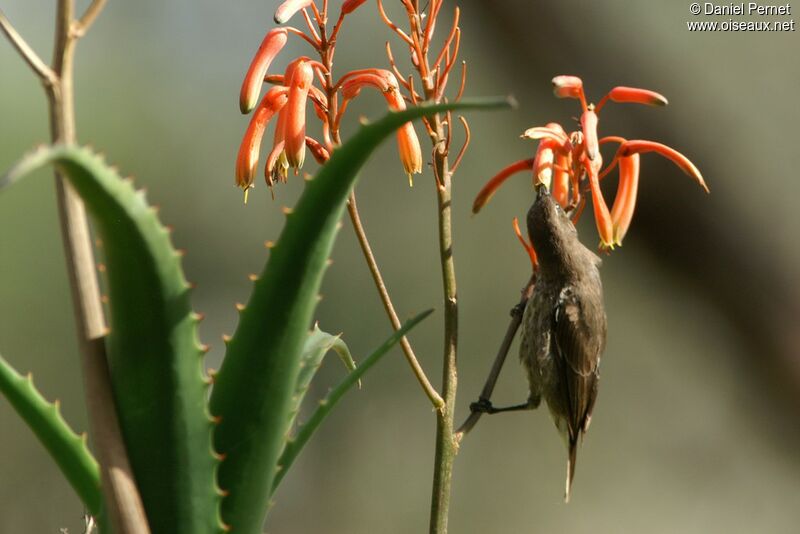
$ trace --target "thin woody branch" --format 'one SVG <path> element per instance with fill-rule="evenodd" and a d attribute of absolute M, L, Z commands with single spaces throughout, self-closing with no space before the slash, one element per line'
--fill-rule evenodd
<path fill-rule="evenodd" d="M 402 326 L 394 307 L 365 233 L 357 208 L 355 194 L 351 193 L 348 205 L 348 211 L 357 237 L 364 256 L 366 260 L 375 284 L 393 328 L 397 330 Z M 423 390 L 435 408 L 439 411 L 444 405 L 444 401 L 427 377 L 424 370 L 419 363 L 407 338 L 404 336 L 400 341 L 400 345 L 413 372 Z"/>
<path fill-rule="evenodd" d="M 94 267 L 95 261 L 85 208 L 80 198 L 63 176 L 56 172 L 56 189 L 60 222 L 78 332 L 91 434 L 101 468 L 103 493 L 109 525 L 118 534 L 148 534 L 149 529 L 140 497 L 138 493 L 122 439 L 113 399 L 105 347 L 107 329 Z M 74 18 L 74 0 L 58 0 L 57 7 L 52 67 L 47 66 L 11 25 L 0 10 L 0 27 L 20 55 L 44 84 L 49 101 L 51 134 L 53 142 L 76 143 L 73 92 L 73 66 L 75 43 L 88 30 L 104 7 L 105 0 L 94 0 L 79 21 Z"/>
<path fill-rule="evenodd" d="M 21 35 L 16 30 L 4 14 L 0 9 L 0 28 L 7 37 L 9 41 L 23 59 L 40 79 L 47 85 L 54 86 L 58 81 L 57 75 L 39 56 L 27 43 Z"/>
<path fill-rule="evenodd" d="M 98 16 L 102 11 L 105 6 L 107 0 L 93 0 L 79 20 L 75 21 L 72 25 L 72 37 L 79 38 L 86 34 L 93 24 Z"/>

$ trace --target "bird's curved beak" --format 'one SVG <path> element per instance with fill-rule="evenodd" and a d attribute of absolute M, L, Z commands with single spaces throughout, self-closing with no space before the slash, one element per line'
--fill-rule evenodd
<path fill-rule="evenodd" d="M 547 186 L 543 183 L 540 182 L 535 185 L 535 189 L 537 194 L 537 201 L 545 196 L 549 196 L 549 190 Z"/>

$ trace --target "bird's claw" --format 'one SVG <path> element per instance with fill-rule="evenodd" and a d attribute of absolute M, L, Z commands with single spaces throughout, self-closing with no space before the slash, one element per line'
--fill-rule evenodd
<path fill-rule="evenodd" d="M 487 399 L 483 398 L 479 398 L 479 400 L 470 404 L 470 412 L 489 413 L 494 413 L 494 408 L 491 402 Z"/>

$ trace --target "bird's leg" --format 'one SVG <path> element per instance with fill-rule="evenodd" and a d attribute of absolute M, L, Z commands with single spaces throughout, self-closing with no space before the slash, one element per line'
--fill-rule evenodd
<path fill-rule="evenodd" d="M 471 410 L 470 415 L 456 432 L 456 439 L 460 442 L 464 435 L 474 427 L 483 413 L 496 413 L 478 409 L 473 409 L 473 406 L 487 406 L 491 409 L 490 397 L 493 392 L 496 383 L 514 337 L 521 323 L 526 305 L 532 293 L 536 277 L 535 272 L 522 291 L 521 298 L 517 305 L 513 307 L 510 314 L 512 318 L 486 381 L 478 401 L 470 406 Z"/>
<path fill-rule="evenodd" d="M 481 397 L 478 401 L 470 404 L 470 412 L 477 412 L 489 414 L 494 414 L 504 412 L 532 410 L 536 408 L 536 404 L 530 401 L 530 400 L 524 403 L 500 408 L 494 407 L 488 399 Z"/>

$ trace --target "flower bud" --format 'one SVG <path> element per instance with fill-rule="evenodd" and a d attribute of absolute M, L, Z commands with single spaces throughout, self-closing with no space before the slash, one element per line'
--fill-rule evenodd
<path fill-rule="evenodd" d="M 297 170 L 303 166 L 305 152 L 306 105 L 310 87 L 313 81 L 313 69 L 309 63 L 303 61 L 296 66 L 291 77 L 286 108 L 286 121 L 284 126 L 283 137 L 285 144 L 284 148 L 289 166 Z"/>
<path fill-rule="evenodd" d="M 348 14 L 352 12 L 363 4 L 364 4 L 366 0 L 345 0 L 341 8 L 342 14 Z"/>
<path fill-rule="evenodd" d="M 654 106 L 665 106 L 669 103 L 664 96 L 656 92 L 644 89 L 620 86 L 612 89 L 608 94 L 608 98 L 614 102 L 621 103 L 635 103 Z"/>
<path fill-rule="evenodd" d="M 599 148 L 599 143 L 597 135 L 598 117 L 590 105 L 588 109 L 582 114 L 580 122 L 584 137 L 584 141 L 588 158 L 593 162 L 600 157 Z"/>
<path fill-rule="evenodd" d="M 534 140 L 543 139 L 550 139 L 557 142 L 561 145 L 568 145 L 569 139 L 566 133 L 560 125 L 556 123 L 549 123 L 543 127 L 536 127 L 530 128 L 523 133 L 521 137 Z"/>
<path fill-rule="evenodd" d="M 277 24 L 283 24 L 289 20 L 292 16 L 302 9 L 307 7 L 312 4 L 313 0 L 285 0 L 277 9 L 274 15 L 274 19 Z"/>
<path fill-rule="evenodd" d="M 240 109 L 243 114 L 249 113 L 255 107 L 265 75 L 271 63 L 280 51 L 285 45 L 288 39 L 288 33 L 286 29 L 282 28 L 276 28 L 267 33 L 252 61 L 243 82 L 240 93 Z"/>
<path fill-rule="evenodd" d="M 330 158 L 330 154 L 326 148 L 320 143 L 316 140 L 312 138 L 307 136 L 305 140 L 305 144 L 318 164 L 322 165 L 326 163 Z"/>
<path fill-rule="evenodd" d="M 583 99 L 583 89 L 582 80 L 576 76 L 560 75 L 553 78 L 552 83 L 555 96 L 559 98 L 568 98 Z"/>

